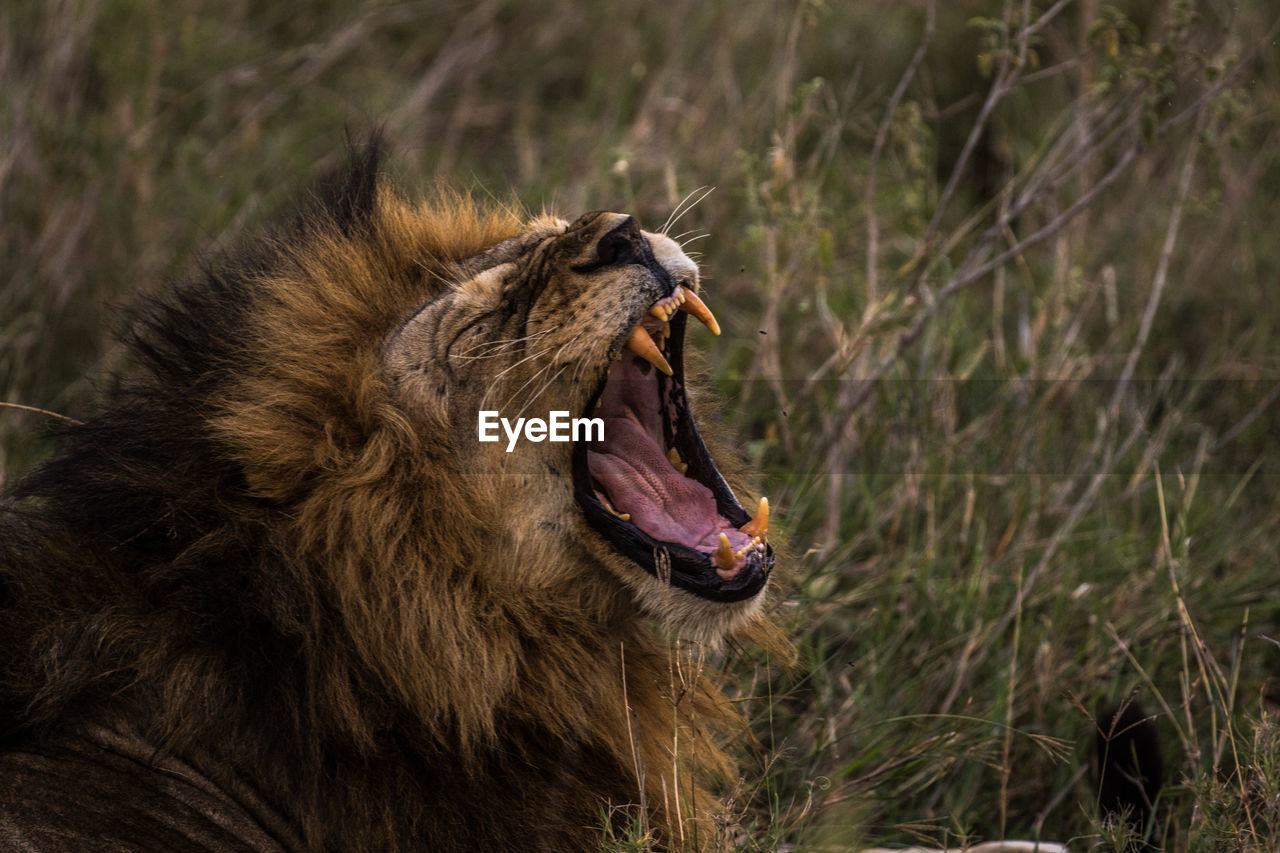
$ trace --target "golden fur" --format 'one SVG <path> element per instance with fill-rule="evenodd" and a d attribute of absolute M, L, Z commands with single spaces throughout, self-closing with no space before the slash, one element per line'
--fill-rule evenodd
<path fill-rule="evenodd" d="M 662 582 L 623 557 L 583 522 L 570 487 L 568 445 L 531 444 L 515 455 L 475 441 L 475 410 L 488 399 L 537 412 L 585 406 L 584 390 L 618 353 L 632 286 L 585 290 L 570 269 L 596 242 L 562 245 L 570 224 L 547 216 L 524 223 L 509 210 L 485 211 L 459 196 L 411 206 L 384 186 L 373 154 L 360 158 L 295 225 L 198 278 L 144 313 L 134 344 L 148 375 L 100 418 L 68 431 L 61 455 L 18 487 L 0 539 L 0 644 L 19 650 L 0 678 L 0 719 L 12 750 L 32 749 L 88 723 L 133 732 L 214 780 L 247 779 L 311 850 L 594 849 L 605 821 L 646 820 L 662 845 L 706 846 L 719 806 L 704 788 L 734 771 L 711 737 L 739 719 L 693 658 L 728 632 L 776 645 L 776 631 L 761 613 L 761 595 L 730 603 L 705 601 Z"/>

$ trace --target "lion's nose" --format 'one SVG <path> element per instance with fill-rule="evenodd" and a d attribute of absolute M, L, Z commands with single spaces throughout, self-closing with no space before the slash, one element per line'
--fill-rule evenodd
<path fill-rule="evenodd" d="M 665 234 L 644 232 L 644 236 L 650 249 L 659 263 L 678 285 L 682 285 L 691 291 L 698 290 L 698 267 L 684 252 L 681 246 Z"/>
<path fill-rule="evenodd" d="M 632 216 L 627 216 L 604 235 L 597 243 L 597 254 L 600 264 L 605 266 L 635 263 L 641 260 L 641 246 L 644 239 L 637 220 Z"/>

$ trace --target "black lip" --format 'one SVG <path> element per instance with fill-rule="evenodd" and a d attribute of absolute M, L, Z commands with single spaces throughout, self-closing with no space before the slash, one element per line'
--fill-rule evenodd
<path fill-rule="evenodd" d="M 705 599 L 725 603 L 745 600 L 758 594 L 767 581 L 775 563 L 773 548 L 766 543 L 763 555 L 750 549 L 744 566 L 727 582 L 719 577 L 709 555 L 680 543 L 656 540 L 639 528 L 613 515 L 595 496 L 589 472 L 585 444 L 575 444 L 572 455 L 572 466 L 575 495 L 589 525 L 623 554 L 660 580 L 669 575 L 672 585 Z M 688 316 L 680 311 L 671 319 L 666 355 L 674 373 L 670 378 L 655 371 L 664 419 L 665 441 L 676 448 L 689 465 L 687 474 L 713 491 L 718 513 L 737 528 L 750 521 L 750 516 L 738 502 L 716 467 L 694 423 L 686 398 L 683 365 L 683 343 Z M 585 412 L 591 413 L 604 388 L 607 376 L 588 401 Z"/>

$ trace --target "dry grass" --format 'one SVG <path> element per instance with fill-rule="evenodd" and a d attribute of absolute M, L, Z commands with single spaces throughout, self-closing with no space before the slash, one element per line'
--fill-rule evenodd
<path fill-rule="evenodd" d="M 1276 409 L 1280 380 L 1275 284 L 1280 254 L 1268 231 L 1280 184 L 1280 79 L 1273 14 L 1263 2 L 1236 4 L 1229 16 L 1211 4 L 923 1 L 896 7 L 808 2 L 546 4 L 322 3 L 306 16 L 279 5 L 23 0 L 0 11 L 0 126 L 7 143 L 0 159 L 0 399 L 79 418 L 121 365 L 104 307 L 173 278 L 193 259 L 285 208 L 301 184 L 340 158 L 345 129 L 387 124 L 402 180 L 422 184 L 439 176 L 573 214 L 592 208 L 629 209 L 654 228 L 697 186 L 717 189 L 681 221 L 710 276 L 708 297 L 726 327 L 706 359 L 792 541 L 792 583 L 781 611 L 801 645 L 801 666 L 785 672 L 745 649 L 727 661 L 764 749 L 748 755 L 749 778 L 730 791 L 737 821 L 724 829 L 731 848 L 781 850 L 1039 837 L 1116 850 L 1124 843 L 1095 819 L 1087 753 L 1097 701 L 1136 693 L 1159 714 L 1171 784 L 1157 805 L 1159 849 L 1276 849 L 1279 750 L 1268 683 L 1276 671 L 1280 613 L 1271 594 L 1277 562 Z M 0 411 L 0 472 L 18 473 L 47 452 L 42 413 Z M 642 828 L 615 849 L 647 849 Z"/>

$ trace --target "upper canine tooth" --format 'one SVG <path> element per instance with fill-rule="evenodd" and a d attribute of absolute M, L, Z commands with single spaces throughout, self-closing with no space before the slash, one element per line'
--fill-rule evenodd
<path fill-rule="evenodd" d="M 693 315 L 716 335 L 721 335 L 721 329 L 713 314 L 696 294 L 681 286 L 676 290 L 680 297 L 679 309 Z"/>
<path fill-rule="evenodd" d="M 769 522 L 769 506 L 767 498 L 763 497 L 760 500 L 757 511 L 754 517 L 739 529 L 749 536 L 764 538 L 767 533 Z"/>
<path fill-rule="evenodd" d="M 673 466 L 677 465 L 681 463 L 681 459 L 678 452 L 675 447 L 670 447 L 666 453 L 666 457 Z"/>
<path fill-rule="evenodd" d="M 649 314 L 657 319 L 666 321 L 667 315 L 663 307 L 660 303 L 655 303 L 649 310 Z"/>
<path fill-rule="evenodd" d="M 637 324 L 630 334 L 625 344 L 626 348 L 630 350 L 653 365 L 668 376 L 673 376 L 673 370 L 651 338 L 641 325 Z"/>

